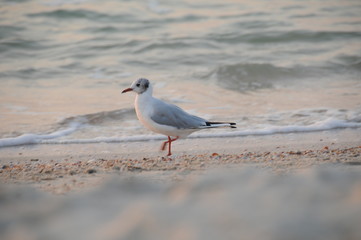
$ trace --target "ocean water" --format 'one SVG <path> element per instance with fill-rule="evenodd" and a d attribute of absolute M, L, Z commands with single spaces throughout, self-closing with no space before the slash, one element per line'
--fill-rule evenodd
<path fill-rule="evenodd" d="M 198 133 L 193 137 L 242 136 L 250 134 L 272 134 L 290 132 L 317 131 L 348 127 L 361 127 L 361 4 L 359 0 L 331 1 L 314 0 L 304 1 L 289 0 L 221 1 L 168 1 L 146 0 L 142 1 L 112 0 L 12 0 L 0 2 L 0 147 L 34 143 L 52 143 L 114 141 L 134 141 L 159 138 L 141 126 L 133 113 L 133 94 L 121 95 L 121 90 L 129 86 L 131 82 L 140 77 L 147 77 L 155 84 L 155 95 L 180 106 L 192 113 L 214 120 L 237 122 L 238 128 L 235 132 L 224 129 Z"/>

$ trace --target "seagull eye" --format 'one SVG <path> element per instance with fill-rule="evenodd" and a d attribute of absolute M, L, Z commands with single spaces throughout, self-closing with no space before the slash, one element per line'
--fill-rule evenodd
<path fill-rule="evenodd" d="M 137 82 L 136 87 L 140 87 L 140 84 L 138 83 Z"/>

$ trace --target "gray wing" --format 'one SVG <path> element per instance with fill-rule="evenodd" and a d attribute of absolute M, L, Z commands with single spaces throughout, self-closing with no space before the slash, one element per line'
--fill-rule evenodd
<path fill-rule="evenodd" d="M 180 129 L 195 129 L 206 125 L 206 120 L 202 118 L 189 114 L 177 106 L 175 105 L 166 103 L 155 98 L 156 107 L 151 115 L 152 120 L 159 124 L 171 126 Z"/>

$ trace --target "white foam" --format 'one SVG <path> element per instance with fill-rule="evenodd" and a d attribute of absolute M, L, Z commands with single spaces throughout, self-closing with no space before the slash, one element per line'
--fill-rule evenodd
<path fill-rule="evenodd" d="M 41 135 L 37 134 L 27 134 L 14 138 L 0 139 L 0 147 L 5 147 L 22 145 L 33 144 L 76 144 L 99 143 L 130 142 L 162 140 L 166 139 L 166 137 L 162 135 L 141 135 L 122 137 L 99 137 L 87 139 L 56 139 L 68 135 L 79 129 L 82 125 L 79 123 L 73 123 L 68 129 L 57 131 L 53 133 Z M 316 124 L 306 125 L 270 126 L 259 129 L 248 129 L 232 131 L 212 132 L 201 132 L 190 135 L 188 138 L 209 138 L 232 137 L 239 137 L 257 135 L 266 135 L 292 133 L 311 132 L 345 128 L 357 128 L 361 127 L 361 122 L 353 122 L 331 118 L 326 120 L 315 123 Z"/>
<path fill-rule="evenodd" d="M 117 142 L 115 143 L 124 142 L 137 142 L 146 141 L 161 140 L 165 139 L 165 136 L 161 135 L 135 135 L 137 136 L 123 137 L 99 137 L 87 139 L 66 139 L 58 140 L 52 139 L 54 140 L 45 140 L 41 141 L 41 143 L 46 144 L 77 144 L 98 143 L 110 143 Z"/>
<path fill-rule="evenodd" d="M 330 118 L 323 121 L 318 122 L 314 124 L 303 126 L 296 125 L 280 126 L 270 126 L 262 129 L 250 130 L 246 129 L 246 130 L 235 131 L 219 133 L 205 133 L 195 134 L 190 137 L 196 138 L 223 137 L 235 137 L 239 136 L 260 135 L 267 135 L 283 133 L 311 132 L 319 131 L 323 131 L 341 128 L 356 128 L 361 127 L 361 122 L 352 122 Z"/>
<path fill-rule="evenodd" d="M 20 136 L 12 138 L 8 138 L 0 139 L 0 147 L 6 147 L 24 145 L 42 143 L 42 141 L 49 139 L 53 139 L 68 135 L 74 132 L 78 129 L 80 128 L 81 124 L 79 123 L 72 123 L 69 127 L 69 128 L 53 132 L 54 133 L 46 134 L 24 134 Z"/>

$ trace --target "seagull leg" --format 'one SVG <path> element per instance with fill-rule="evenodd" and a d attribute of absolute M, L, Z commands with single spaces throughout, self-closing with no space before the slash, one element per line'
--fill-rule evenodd
<path fill-rule="evenodd" d="M 164 151 L 167 145 L 168 144 L 169 144 L 168 147 L 168 154 L 167 156 L 173 155 L 171 153 L 171 142 L 172 142 L 178 139 L 180 137 L 177 137 L 173 139 L 172 140 L 170 136 L 168 136 L 168 141 L 163 142 L 162 147 L 161 145 L 161 150 Z"/>
<path fill-rule="evenodd" d="M 168 143 L 170 143 L 171 139 L 168 135 L 168 141 L 163 142 L 162 147 L 161 145 L 161 150 L 164 151 Z"/>
<path fill-rule="evenodd" d="M 172 139 L 168 136 L 169 141 L 167 142 L 169 143 L 168 150 L 168 155 L 166 156 L 171 156 L 172 155 L 171 152 L 171 142 L 175 141 L 180 137 L 177 136 L 176 138 Z"/>

